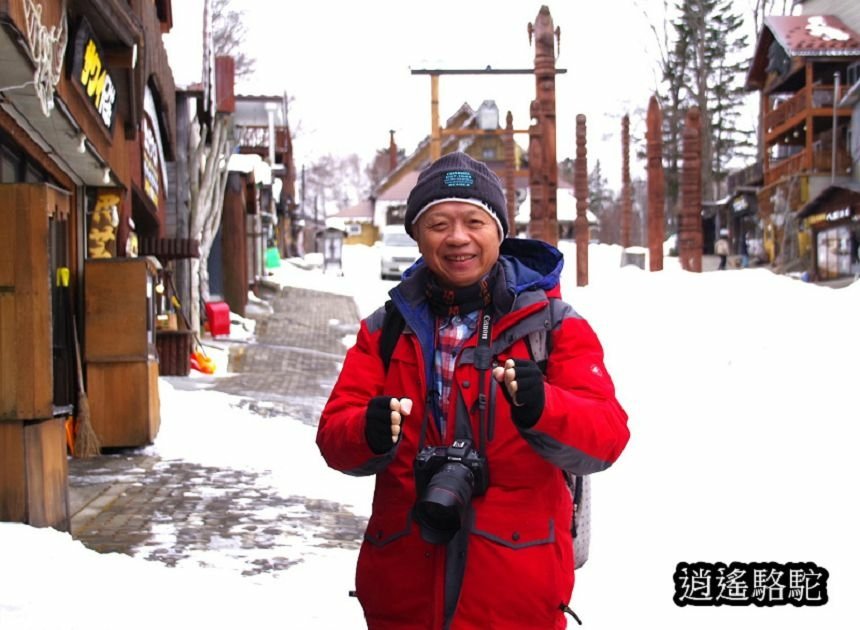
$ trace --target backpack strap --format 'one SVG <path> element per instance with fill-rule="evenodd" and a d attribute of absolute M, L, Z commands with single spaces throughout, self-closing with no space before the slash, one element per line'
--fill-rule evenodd
<path fill-rule="evenodd" d="M 390 299 L 385 302 L 384 308 L 385 312 L 381 329 L 381 334 L 379 342 L 380 355 L 386 372 L 387 372 L 394 349 L 405 326 L 405 320 L 399 310 L 394 305 Z"/>
<path fill-rule="evenodd" d="M 527 340 L 530 354 L 532 358 L 537 364 L 543 374 L 546 374 L 547 362 L 552 350 L 552 332 L 560 322 L 564 315 L 565 304 L 557 298 L 550 297 L 547 309 L 547 313 L 548 317 L 545 321 L 544 327 L 536 329 L 528 333 Z"/>

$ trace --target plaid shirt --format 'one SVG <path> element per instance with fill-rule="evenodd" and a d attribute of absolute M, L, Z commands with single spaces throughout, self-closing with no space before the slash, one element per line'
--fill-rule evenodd
<path fill-rule="evenodd" d="M 472 337 L 476 330 L 476 325 L 480 311 L 473 311 L 465 315 L 455 315 L 448 317 L 437 317 L 437 339 L 434 362 L 435 372 L 435 386 L 443 410 L 447 409 L 458 354 L 468 339 Z M 440 432 L 444 432 L 444 427 L 439 426 Z M 441 417 L 437 421 L 442 422 Z"/>

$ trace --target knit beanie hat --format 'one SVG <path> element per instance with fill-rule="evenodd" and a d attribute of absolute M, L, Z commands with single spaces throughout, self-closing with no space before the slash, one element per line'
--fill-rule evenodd
<path fill-rule="evenodd" d="M 463 152 L 454 152 L 442 156 L 421 172 L 415 186 L 409 194 L 405 216 L 405 228 L 407 233 L 414 238 L 413 225 L 424 212 L 434 205 L 449 201 L 459 201 L 473 204 L 487 211 L 495 220 L 499 228 L 500 239 L 504 239 L 508 232 L 507 209 L 501 182 L 497 175 L 482 162 L 475 160 Z"/>

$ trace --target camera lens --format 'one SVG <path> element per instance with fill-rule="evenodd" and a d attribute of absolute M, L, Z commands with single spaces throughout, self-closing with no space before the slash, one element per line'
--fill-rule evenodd
<path fill-rule="evenodd" d="M 422 527 L 422 535 L 425 541 L 436 544 L 449 542 L 460 528 L 464 520 L 467 507 L 473 491 L 474 477 L 470 469 L 461 464 L 449 462 L 443 465 L 431 479 L 423 495 L 417 502 L 415 508 L 415 518 Z"/>

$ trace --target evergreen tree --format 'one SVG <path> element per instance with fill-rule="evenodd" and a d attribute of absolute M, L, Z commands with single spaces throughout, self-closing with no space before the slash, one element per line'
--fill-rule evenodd
<path fill-rule="evenodd" d="M 689 40 L 683 37 L 671 38 L 673 29 L 670 24 L 664 23 L 662 29 L 652 26 L 660 52 L 659 68 L 662 80 L 662 90 L 658 90 L 663 120 L 663 160 L 664 166 L 667 232 L 674 233 L 679 212 L 682 139 L 684 116 L 688 103 L 689 95 L 685 85 L 690 61 Z M 664 14 L 668 11 L 668 7 L 664 5 Z"/>
<path fill-rule="evenodd" d="M 666 189 L 670 209 L 677 207 L 682 132 L 685 110 L 693 105 L 698 106 L 701 115 L 702 189 L 705 199 L 713 200 L 723 193 L 721 186 L 728 173 L 728 164 L 734 158 L 747 154 L 752 146 L 752 131 L 741 129 L 738 124 L 746 96 L 744 80 L 749 61 L 748 38 L 742 33 L 743 19 L 734 9 L 732 0 L 681 0 L 676 6 L 677 15 L 671 23 L 674 43 L 663 62 L 663 100 L 665 126 L 664 151 L 667 160 Z"/>
<path fill-rule="evenodd" d="M 608 185 L 608 181 L 602 172 L 600 160 L 596 160 L 594 166 L 588 176 L 588 208 L 597 218 L 599 222 L 599 233 L 601 242 L 608 243 L 614 243 L 620 241 L 620 214 L 615 211 L 615 206 L 613 202 L 613 194 Z"/>

